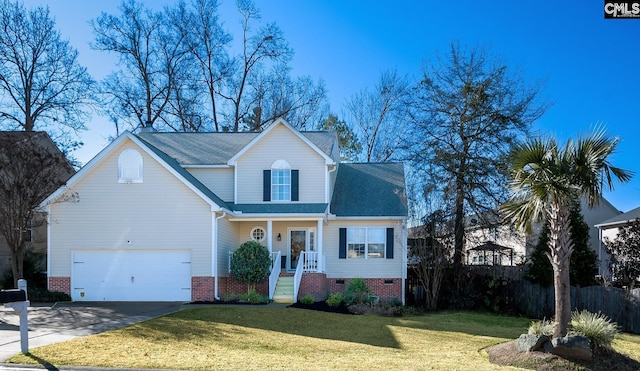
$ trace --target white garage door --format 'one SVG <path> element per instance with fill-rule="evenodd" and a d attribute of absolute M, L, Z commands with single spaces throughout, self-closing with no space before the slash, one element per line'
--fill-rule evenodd
<path fill-rule="evenodd" d="M 73 260 L 72 271 L 72 300 L 77 301 L 191 301 L 191 257 L 189 251 L 161 251 L 97 250 L 95 251 L 75 251 L 72 255 Z"/>

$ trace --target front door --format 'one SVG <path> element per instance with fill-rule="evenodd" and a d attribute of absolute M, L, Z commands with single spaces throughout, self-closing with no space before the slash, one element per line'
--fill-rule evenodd
<path fill-rule="evenodd" d="M 314 240 L 314 230 L 308 229 L 291 229 L 289 232 L 289 264 L 287 268 L 290 271 L 295 271 L 302 251 L 315 251 Z"/>

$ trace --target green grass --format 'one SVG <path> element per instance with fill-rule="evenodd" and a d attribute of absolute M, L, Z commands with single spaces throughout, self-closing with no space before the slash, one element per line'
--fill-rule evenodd
<path fill-rule="evenodd" d="M 487 370 L 504 369 L 490 363 L 482 349 L 492 345 L 514 339 L 527 330 L 529 319 L 465 312 L 444 312 L 412 317 L 392 318 L 388 317 L 343 315 L 289 308 L 212 306 L 186 310 L 118 330 L 39 348 L 33 349 L 32 354 L 15 356 L 8 362 L 19 363 L 136 368 L 161 368 L 202 370 L 225 369 L 367 369 L 410 369 Z M 638 337 L 618 340 L 635 355 L 640 354 L 640 341 Z"/>

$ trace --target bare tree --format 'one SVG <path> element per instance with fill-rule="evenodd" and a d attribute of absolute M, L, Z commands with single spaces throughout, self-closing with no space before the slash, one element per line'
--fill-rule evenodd
<path fill-rule="evenodd" d="M 34 217 L 39 204 L 52 192 L 65 183 L 68 178 L 73 174 L 73 169 L 45 132 L 0 132 L 0 230 L 10 248 L 14 283 L 24 276 L 23 266 L 25 249 L 28 245 L 27 238 L 27 231 L 45 221 Z"/>
<path fill-rule="evenodd" d="M 116 115 L 129 121 L 130 126 L 134 128 L 153 124 L 163 115 L 175 88 L 179 70 L 182 66 L 187 54 L 183 35 L 171 32 L 166 23 L 162 12 L 156 12 L 146 9 L 134 0 L 124 0 L 119 7 L 121 14 L 117 16 L 104 13 L 91 22 L 96 38 L 92 45 L 93 49 L 117 53 L 121 69 L 107 76 L 103 83 L 103 90 L 111 111 Z"/>
<path fill-rule="evenodd" d="M 366 88 L 357 93 L 346 102 L 347 120 L 351 125 L 363 145 L 364 154 L 364 162 L 384 162 L 401 158 L 400 149 L 404 146 L 409 126 L 407 124 L 409 116 L 409 99 L 411 91 L 408 79 L 399 75 L 396 70 L 382 73 L 372 92 Z"/>
<path fill-rule="evenodd" d="M 5 0 L 0 3 L 0 118 L 5 129 L 30 131 L 39 130 L 46 130 L 55 135 L 63 135 L 71 131 L 76 132 L 85 128 L 84 121 L 89 115 L 94 101 L 92 100 L 94 83 L 84 67 L 79 64 L 77 51 L 64 40 L 55 28 L 55 23 L 46 7 L 38 7 L 28 10 L 19 2 Z"/>
<path fill-rule="evenodd" d="M 528 133 L 532 123 L 546 111 L 547 106 L 538 100 L 541 84 L 528 86 L 519 75 L 510 73 L 507 66 L 489 57 L 486 51 L 478 47 L 467 50 L 454 43 L 444 58 L 437 56 L 433 64 L 424 65 L 422 78 L 416 90 L 413 114 L 414 131 L 409 144 L 414 166 L 430 177 L 430 185 L 438 187 L 443 199 L 451 200 L 454 217 L 455 246 L 453 263 L 456 273 L 462 265 L 465 239 L 465 217 L 470 214 L 481 215 L 495 209 L 506 200 L 507 173 L 505 164 L 507 155 L 518 137 Z"/>
<path fill-rule="evenodd" d="M 168 20 L 179 33 L 183 36 L 198 72 L 192 70 L 194 85 L 189 88 L 202 92 L 206 99 L 202 99 L 202 110 L 209 112 L 202 117 L 206 128 L 208 121 L 212 123 L 212 129 L 217 132 L 221 130 L 218 115 L 218 98 L 223 85 L 231 77 L 232 69 L 232 63 L 227 50 L 230 45 L 232 38 L 219 21 L 217 0 L 193 0 L 189 7 L 184 1 L 180 1 L 175 8 L 169 10 L 170 15 Z M 208 110 L 203 109 L 208 106 Z"/>
<path fill-rule="evenodd" d="M 255 121 L 255 115 L 244 121 L 252 131 L 259 131 L 267 124 L 277 118 L 284 118 L 295 127 L 301 130 L 312 128 L 322 121 L 328 115 L 328 105 L 326 97 L 326 90 L 322 79 L 316 85 L 313 80 L 307 76 L 292 78 L 290 74 L 290 67 L 283 65 L 278 65 L 271 69 L 258 74 L 250 86 L 250 94 L 254 107 L 260 108 L 260 120 Z"/>
<path fill-rule="evenodd" d="M 284 37 L 283 33 L 275 23 L 270 23 L 260 28 L 252 34 L 252 22 L 261 19 L 259 11 L 251 0 L 237 0 L 237 7 L 241 16 L 242 38 L 242 54 L 234 59 L 233 77 L 227 82 L 225 91 L 220 93 L 221 95 L 231 107 L 230 112 L 226 112 L 227 120 L 227 129 L 235 132 L 240 131 L 241 127 L 255 107 L 255 97 L 251 97 L 247 91 L 250 83 L 255 80 L 260 71 L 264 68 L 264 62 L 269 61 L 274 64 L 283 63 L 288 63 L 293 53 Z"/>
<path fill-rule="evenodd" d="M 431 214 L 427 217 L 418 237 L 411 239 L 413 242 L 409 252 L 409 259 L 411 268 L 417 276 L 422 287 L 424 288 L 426 296 L 426 307 L 432 310 L 436 309 L 440 297 L 440 293 L 446 270 L 449 267 L 452 242 L 452 234 L 448 226 L 446 216 L 440 210 Z"/>

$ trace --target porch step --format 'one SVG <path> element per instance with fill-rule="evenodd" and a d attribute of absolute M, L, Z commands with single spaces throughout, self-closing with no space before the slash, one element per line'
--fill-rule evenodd
<path fill-rule="evenodd" d="M 294 276 L 280 276 L 277 282 L 273 298 L 274 302 L 279 303 L 293 303 L 294 280 Z"/>

